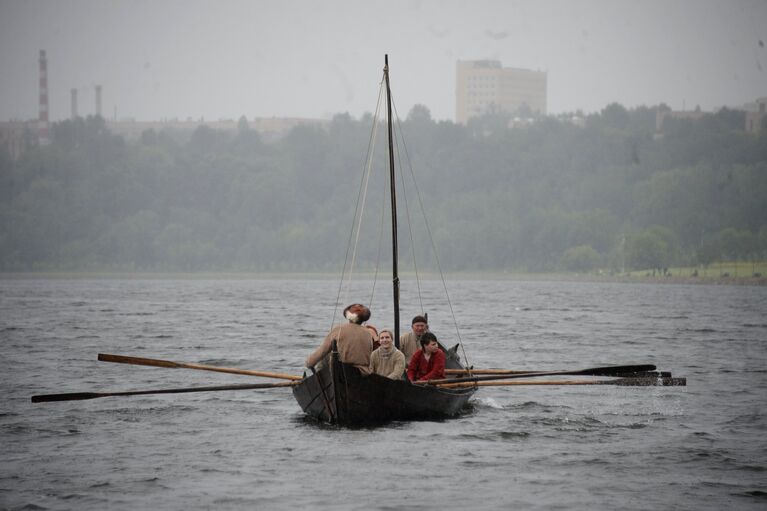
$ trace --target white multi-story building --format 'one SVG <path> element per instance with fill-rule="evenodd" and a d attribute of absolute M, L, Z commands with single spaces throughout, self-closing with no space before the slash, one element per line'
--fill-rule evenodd
<path fill-rule="evenodd" d="M 488 60 L 459 61 L 456 67 L 456 122 L 465 124 L 469 118 L 495 111 L 516 112 L 521 108 L 527 107 L 532 113 L 547 114 L 547 72 L 502 67 L 500 61 Z"/>

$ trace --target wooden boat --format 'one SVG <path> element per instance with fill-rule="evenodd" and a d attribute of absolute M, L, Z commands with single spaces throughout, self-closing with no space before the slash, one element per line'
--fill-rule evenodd
<path fill-rule="evenodd" d="M 452 389 L 413 384 L 406 380 L 394 380 L 378 375 L 362 375 L 354 366 L 342 363 L 334 346 L 330 356 L 330 363 L 305 378 L 293 388 L 294 397 L 307 415 L 320 421 L 342 425 L 370 424 L 401 420 L 420 420 L 443 419 L 459 415 L 478 388 L 474 386 Z M 385 56 L 384 77 L 386 89 L 390 184 L 392 227 L 394 325 L 395 345 L 399 349 L 399 295 L 396 192 L 392 132 L 392 112 L 388 60 Z M 458 369 L 464 368 L 455 353 L 457 347 L 447 351 L 441 346 L 447 356 L 447 368 Z"/>
<path fill-rule="evenodd" d="M 306 378 L 291 390 L 306 415 L 323 422 L 342 425 L 354 425 L 377 424 L 393 421 L 422 420 L 438 420 L 457 416 L 466 408 L 470 397 L 475 393 L 476 387 L 453 389 L 413 384 L 406 380 L 393 380 L 376 374 L 362 375 L 355 367 L 339 361 L 337 350 L 331 353 L 331 363 Z"/>

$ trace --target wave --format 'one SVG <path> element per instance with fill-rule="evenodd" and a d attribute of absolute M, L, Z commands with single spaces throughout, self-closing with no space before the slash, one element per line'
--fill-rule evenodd
<path fill-rule="evenodd" d="M 527 438 L 531 436 L 530 432 L 522 430 L 516 431 L 499 430 L 497 431 L 490 431 L 482 433 L 464 433 L 457 435 L 457 438 L 463 440 L 499 441 L 515 440 Z"/>

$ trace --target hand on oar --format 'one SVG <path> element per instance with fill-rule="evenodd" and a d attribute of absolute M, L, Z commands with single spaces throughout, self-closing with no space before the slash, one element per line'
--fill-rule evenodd
<path fill-rule="evenodd" d="M 267 389 L 285 387 L 292 387 L 300 383 L 292 381 L 290 382 L 234 385 L 167 389 L 135 391 L 109 392 L 98 393 L 96 392 L 87 392 L 56 394 L 40 395 L 31 396 L 32 403 L 76 400 L 85 400 L 106 397 L 157 394 L 185 393 L 236 390 L 244 390 Z"/>
<path fill-rule="evenodd" d="M 98 354 L 98 360 L 103 361 L 128 364 L 170 368 L 178 368 L 202 370 L 226 373 L 282 379 L 298 381 L 303 377 L 280 373 L 213 366 L 191 363 L 184 363 L 162 360 L 145 358 L 106 354 Z"/>
<path fill-rule="evenodd" d="M 652 371 L 656 369 L 656 365 L 643 364 L 645 365 L 638 365 L 610 366 L 568 371 L 555 371 L 528 373 L 506 374 L 501 374 L 489 376 L 478 376 L 462 377 L 450 379 L 430 380 L 424 383 L 435 385 L 445 383 L 473 382 L 506 379 L 531 377 L 568 375 L 581 376 L 620 376 L 627 373 L 634 373 Z"/>

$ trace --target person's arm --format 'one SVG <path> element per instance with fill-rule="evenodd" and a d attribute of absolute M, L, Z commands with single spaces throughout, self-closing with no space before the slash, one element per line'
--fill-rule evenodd
<path fill-rule="evenodd" d="M 407 376 L 409 381 L 415 381 L 417 370 L 418 365 L 419 353 L 417 352 L 413 354 L 407 367 Z"/>
<path fill-rule="evenodd" d="M 401 379 L 402 375 L 405 370 L 405 358 L 402 352 L 399 351 L 394 354 L 394 367 L 390 373 L 386 376 L 391 379 Z"/>
<path fill-rule="evenodd" d="M 312 368 L 324 358 L 331 351 L 332 341 L 332 331 L 331 334 L 328 334 L 319 347 L 306 359 L 305 366 L 308 368 Z"/>
<path fill-rule="evenodd" d="M 400 340 L 400 344 L 399 349 L 405 356 L 405 362 L 407 366 L 415 350 L 411 349 L 411 344 L 409 341 L 409 337 L 408 333 L 406 333 L 401 335 Z"/>
<path fill-rule="evenodd" d="M 434 352 L 431 357 L 433 361 L 431 369 L 429 372 L 419 379 L 419 381 L 424 381 L 434 379 L 443 379 L 445 376 L 445 370 L 446 358 L 444 354 L 441 350 Z"/>

